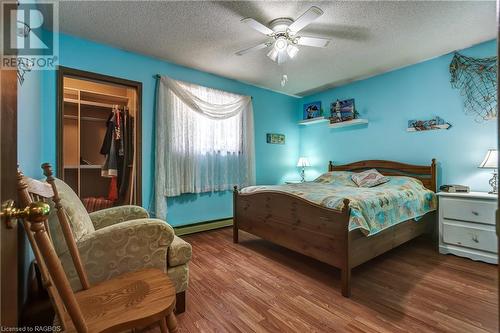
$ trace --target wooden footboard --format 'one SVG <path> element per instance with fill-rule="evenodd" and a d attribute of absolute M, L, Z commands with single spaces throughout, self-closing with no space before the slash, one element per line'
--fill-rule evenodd
<path fill-rule="evenodd" d="M 349 212 L 348 208 L 349 200 L 344 200 L 344 209 L 341 211 L 325 208 L 295 196 L 280 192 L 268 191 L 261 191 L 254 193 L 240 193 L 235 186 L 234 191 L 234 209 L 233 242 L 238 243 L 238 230 L 242 230 L 338 268 L 342 270 L 342 294 L 348 296 L 350 292 L 349 283 L 349 271 L 348 234 Z"/>

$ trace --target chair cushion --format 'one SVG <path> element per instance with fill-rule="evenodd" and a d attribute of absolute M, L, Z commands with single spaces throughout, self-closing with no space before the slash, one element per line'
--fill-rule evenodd
<path fill-rule="evenodd" d="M 192 254 L 192 250 L 191 245 L 175 235 L 173 241 L 170 245 L 168 251 L 168 257 L 167 262 L 169 267 L 173 267 L 181 265 L 186 263 L 190 261 Z"/>
<path fill-rule="evenodd" d="M 61 180 L 56 178 L 55 183 L 61 201 L 60 202 L 66 214 L 68 221 L 70 224 L 74 237 L 77 242 L 83 237 L 95 231 L 94 226 L 89 215 L 78 196 L 76 194 L 66 183 Z M 60 255 L 67 249 L 57 216 L 56 208 L 52 207 L 49 217 L 49 221 L 50 231 L 56 251 Z"/>

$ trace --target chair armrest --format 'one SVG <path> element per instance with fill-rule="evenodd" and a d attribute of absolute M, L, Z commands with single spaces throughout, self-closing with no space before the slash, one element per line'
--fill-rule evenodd
<path fill-rule="evenodd" d="M 118 275 L 145 268 L 157 268 L 166 272 L 167 266 L 167 251 L 174 238 L 174 229 L 163 220 L 148 218 L 128 221 L 102 228 L 91 234 L 85 236 L 77 243 L 81 258 L 91 284 L 106 280 Z"/>
<path fill-rule="evenodd" d="M 96 230 L 118 223 L 132 220 L 146 218 L 150 218 L 147 210 L 139 206 L 129 205 L 119 206 L 105 209 L 93 212 L 89 214 L 89 215 Z"/>
<path fill-rule="evenodd" d="M 191 260 L 192 254 L 192 249 L 191 245 L 183 240 L 179 236 L 175 236 L 172 243 L 170 245 L 168 250 L 167 263 L 169 268 L 186 264 Z"/>

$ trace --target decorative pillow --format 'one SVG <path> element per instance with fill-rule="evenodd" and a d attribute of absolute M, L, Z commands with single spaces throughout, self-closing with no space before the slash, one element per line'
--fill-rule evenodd
<path fill-rule="evenodd" d="M 351 177 L 353 174 L 353 172 L 347 171 L 334 171 L 332 172 L 328 172 L 323 174 L 314 180 L 314 182 L 318 183 L 327 184 L 334 184 L 344 186 L 355 186 L 352 181 Z"/>
<path fill-rule="evenodd" d="M 389 178 L 384 176 L 381 174 L 375 169 L 371 169 L 358 173 L 356 173 L 352 175 L 352 179 L 358 186 L 359 187 L 372 187 L 385 183 L 389 181 Z"/>

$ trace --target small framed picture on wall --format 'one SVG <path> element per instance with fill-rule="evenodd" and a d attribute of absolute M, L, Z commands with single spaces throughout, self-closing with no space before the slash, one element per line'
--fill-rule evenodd
<path fill-rule="evenodd" d="M 318 102 L 315 102 L 304 104 L 303 111 L 303 118 L 304 120 L 317 118 L 321 116 L 322 116 L 321 111 L 321 101 L 316 101 Z"/>
<path fill-rule="evenodd" d="M 269 144 L 285 144 L 285 136 L 284 134 L 274 133 L 267 133 L 266 136 L 266 142 Z"/>

